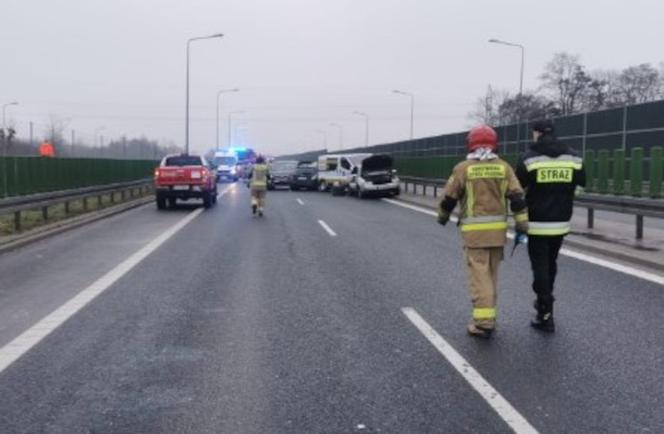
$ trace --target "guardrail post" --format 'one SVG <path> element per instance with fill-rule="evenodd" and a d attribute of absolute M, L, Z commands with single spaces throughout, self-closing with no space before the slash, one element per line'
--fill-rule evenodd
<path fill-rule="evenodd" d="M 640 197 L 643 191 L 643 148 L 633 148 L 631 152 L 630 177 L 630 181 L 631 193 L 633 196 Z"/>
<path fill-rule="evenodd" d="M 70 203 L 69 201 L 65 201 L 64 204 L 64 208 L 65 216 L 69 214 L 70 212 Z"/>
<path fill-rule="evenodd" d="M 83 210 L 87 212 L 88 210 L 88 206 L 87 197 L 84 197 L 82 200 L 82 202 Z"/>
<path fill-rule="evenodd" d="M 437 198 L 438 196 L 438 188 L 437 184 L 434 184 L 433 188 L 434 190 L 434 198 Z"/>
<path fill-rule="evenodd" d="M 47 221 L 48 219 L 48 206 L 43 206 L 41 212 L 42 210 L 42 217 L 44 221 Z"/>
<path fill-rule="evenodd" d="M 598 153 L 598 170 L 597 189 L 600 194 L 608 194 L 608 186 L 609 164 L 609 150 L 600 150 Z"/>
<path fill-rule="evenodd" d="M 619 150 L 614 150 L 613 155 L 613 193 L 616 195 L 621 195 L 625 193 L 625 151 L 621 149 Z"/>
<path fill-rule="evenodd" d="M 643 239 L 644 231 L 644 217 L 641 215 L 636 215 L 636 238 L 637 240 L 641 240 Z"/>
<path fill-rule="evenodd" d="M 662 147 L 652 147 L 650 152 L 649 191 L 650 198 L 661 198 L 661 193 L 664 164 L 663 154 L 664 150 Z"/>
<path fill-rule="evenodd" d="M 593 229 L 594 227 L 594 209 L 592 208 L 588 208 L 587 211 L 587 225 L 588 229 Z"/>
<path fill-rule="evenodd" d="M 426 196 L 427 186 L 427 185 L 423 183 L 422 188 L 423 186 L 423 196 Z"/>
<path fill-rule="evenodd" d="M 14 214 L 14 227 L 16 232 L 20 231 L 21 229 L 21 211 L 16 211 Z"/>
<path fill-rule="evenodd" d="M 101 208 L 103 204 L 103 199 L 102 195 L 101 195 L 97 196 L 98 209 L 99 208 Z"/>

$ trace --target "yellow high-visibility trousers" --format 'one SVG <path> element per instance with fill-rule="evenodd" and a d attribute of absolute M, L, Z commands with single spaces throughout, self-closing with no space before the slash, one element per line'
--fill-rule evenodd
<path fill-rule="evenodd" d="M 464 250 L 464 259 L 466 266 L 466 271 L 473 308 L 472 318 L 475 325 L 487 329 L 494 329 L 496 320 L 496 309 L 497 293 L 498 271 L 500 263 L 504 257 L 504 247 L 476 248 L 465 248 Z"/>
<path fill-rule="evenodd" d="M 265 205 L 266 197 L 266 190 L 264 189 L 253 189 L 252 187 L 251 192 L 251 202 L 252 206 L 258 206 L 256 207 L 260 209 L 264 209 Z"/>

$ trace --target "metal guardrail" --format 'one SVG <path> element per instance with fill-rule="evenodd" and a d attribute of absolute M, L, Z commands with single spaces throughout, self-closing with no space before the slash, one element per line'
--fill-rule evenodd
<path fill-rule="evenodd" d="M 145 192 L 152 188 L 152 179 L 143 179 L 143 180 L 120 183 L 109 184 L 100 186 L 60 191 L 24 196 L 13 197 L 0 200 L 0 215 L 10 214 L 14 213 L 14 226 L 16 231 L 20 231 L 22 218 L 21 213 L 30 210 L 41 209 L 43 221 L 48 221 L 48 208 L 60 204 L 64 204 L 65 210 L 65 214 L 69 214 L 69 206 L 72 201 L 82 200 L 84 212 L 88 210 L 88 198 L 97 197 L 98 205 L 102 205 L 102 199 L 104 195 L 110 195 L 111 203 L 115 203 L 116 194 L 120 193 L 122 202 L 126 199 L 128 195 L 132 198 Z"/>
<path fill-rule="evenodd" d="M 592 193 L 584 193 L 576 197 L 574 206 L 588 209 L 587 220 L 587 227 L 591 230 L 594 226 L 594 211 L 598 210 L 614 212 L 624 214 L 634 215 L 636 228 L 635 238 L 639 240 L 643 239 L 644 231 L 644 217 L 657 218 L 664 218 L 664 200 L 629 197 L 596 194 Z M 399 177 L 404 184 L 405 193 L 409 193 L 409 185 L 412 185 L 412 194 L 417 194 L 417 186 L 422 186 L 422 195 L 426 196 L 429 187 L 433 188 L 433 193 L 434 197 L 438 197 L 438 189 L 442 188 L 446 181 L 445 179 L 406 177 Z"/>

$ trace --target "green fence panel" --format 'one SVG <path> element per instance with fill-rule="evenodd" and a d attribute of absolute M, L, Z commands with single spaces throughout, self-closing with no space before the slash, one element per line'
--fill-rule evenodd
<path fill-rule="evenodd" d="M 649 187 L 649 196 L 652 198 L 660 198 L 662 190 L 662 182 L 664 167 L 664 162 L 663 157 L 664 149 L 661 147 L 652 147 L 650 151 L 650 164 Z"/>
<path fill-rule="evenodd" d="M 595 165 L 596 165 L 595 153 L 592 149 L 585 152 L 584 159 L 584 167 L 586 174 L 586 185 L 585 190 L 589 192 L 594 192 L 596 187 L 595 185 L 596 171 Z"/>
<path fill-rule="evenodd" d="M 0 197 L 23 195 L 92 186 L 150 178 L 158 162 L 147 160 L 72 159 L 29 157 L 0 157 Z M 417 170 L 417 166 L 413 165 L 412 170 Z"/>
<path fill-rule="evenodd" d="M 613 184 L 612 189 L 614 194 L 621 195 L 625 193 L 625 151 L 621 149 L 613 151 L 613 168 L 612 172 L 613 180 Z"/>
<path fill-rule="evenodd" d="M 631 195 L 639 197 L 643 194 L 643 148 L 633 148 L 631 152 L 630 173 L 630 185 Z"/>
<path fill-rule="evenodd" d="M 608 194 L 609 163 L 609 151 L 605 150 L 598 151 L 597 186 L 597 191 L 602 194 Z"/>

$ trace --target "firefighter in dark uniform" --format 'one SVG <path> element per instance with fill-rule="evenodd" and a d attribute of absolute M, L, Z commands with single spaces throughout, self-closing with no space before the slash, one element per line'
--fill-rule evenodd
<path fill-rule="evenodd" d="M 582 190 L 586 182 L 582 158 L 567 145 L 557 140 L 552 120 L 537 121 L 533 126 L 533 143 L 519 161 L 516 171 L 517 176 L 526 193 L 526 199 L 529 217 L 528 242 L 528 249 L 533 275 L 532 287 L 536 295 L 535 307 L 537 314 L 531 325 L 536 329 L 552 333 L 555 329 L 553 314 L 554 294 L 554 285 L 557 272 L 557 258 L 565 235 L 570 232 L 574 198 L 576 193 Z"/>

